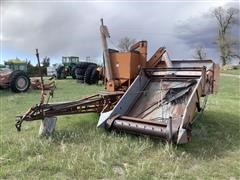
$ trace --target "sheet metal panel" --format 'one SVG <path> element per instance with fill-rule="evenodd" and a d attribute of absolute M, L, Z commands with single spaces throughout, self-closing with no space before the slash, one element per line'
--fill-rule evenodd
<path fill-rule="evenodd" d="M 123 115 L 129 110 L 135 101 L 136 101 L 140 94 L 140 91 L 145 88 L 145 86 L 149 83 L 150 79 L 147 77 L 143 75 L 138 75 L 137 77 L 125 93 L 113 109 L 113 110 L 109 112 L 101 113 L 97 126 L 98 127 L 103 127 L 106 120 L 110 117 L 114 116 L 118 114 Z"/>

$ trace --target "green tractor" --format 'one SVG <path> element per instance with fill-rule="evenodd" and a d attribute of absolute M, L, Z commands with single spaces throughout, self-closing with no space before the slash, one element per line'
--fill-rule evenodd
<path fill-rule="evenodd" d="M 57 79 L 66 79 L 67 76 L 72 76 L 73 79 L 77 79 L 78 82 L 88 84 L 94 84 L 99 81 L 98 80 L 102 79 L 101 76 L 102 68 L 100 67 L 95 63 L 91 62 L 79 61 L 79 57 L 71 56 L 67 56 L 69 57 L 62 57 L 62 64 L 59 65 L 56 70 L 57 75 L 56 76 Z"/>
<path fill-rule="evenodd" d="M 73 56 L 63 56 L 62 59 L 62 64 L 59 65 L 56 70 L 57 74 L 56 78 L 59 79 L 66 79 L 67 76 L 72 76 L 74 80 L 76 77 L 74 72 L 73 74 L 73 67 L 75 67 L 79 62 L 79 57 Z"/>

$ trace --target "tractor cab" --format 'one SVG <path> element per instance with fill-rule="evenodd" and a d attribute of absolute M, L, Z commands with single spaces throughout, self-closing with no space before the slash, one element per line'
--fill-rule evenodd
<path fill-rule="evenodd" d="M 5 67 L 11 69 L 13 71 L 17 70 L 24 71 L 26 74 L 27 70 L 27 61 L 22 61 L 17 58 L 15 59 L 14 59 L 7 61 L 4 62 Z"/>
<path fill-rule="evenodd" d="M 75 64 L 79 63 L 79 57 L 73 56 L 63 56 L 62 59 L 62 64 L 65 66 L 69 66 L 74 63 Z"/>

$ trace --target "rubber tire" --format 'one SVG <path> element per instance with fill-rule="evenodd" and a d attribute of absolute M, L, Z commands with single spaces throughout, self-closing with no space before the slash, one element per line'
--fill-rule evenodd
<path fill-rule="evenodd" d="M 56 71 L 57 71 L 57 79 L 65 79 L 66 77 L 64 70 L 64 66 L 59 66 Z"/>
<path fill-rule="evenodd" d="M 72 73 L 73 71 L 72 72 L 73 69 L 76 65 L 76 63 L 71 63 L 68 67 L 68 75 L 72 76 L 76 75 Z"/>
<path fill-rule="evenodd" d="M 86 70 L 84 76 L 84 83 L 89 84 L 91 84 L 91 75 L 93 70 L 97 68 L 96 67 L 95 65 L 89 65 Z"/>
<path fill-rule="evenodd" d="M 71 68 L 71 73 L 70 73 L 73 79 L 76 79 L 76 75 L 75 72 L 76 66 L 75 66 Z"/>
<path fill-rule="evenodd" d="M 77 68 L 76 67 L 75 72 L 76 79 L 80 80 L 84 80 L 84 78 L 85 70 L 87 69 Z"/>
<path fill-rule="evenodd" d="M 84 69 L 88 69 L 86 68 L 90 65 L 94 65 L 97 66 L 97 64 L 96 63 L 86 62 L 81 62 L 77 64 L 76 67 L 79 68 Z"/>
<path fill-rule="evenodd" d="M 94 70 L 93 68 L 90 78 L 90 83 L 92 84 L 96 84 L 99 80 L 99 70 L 98 72 L 96 67 Z"/>
<path fill-rule="evenodd" d="M 17 71 L 13 71 L 10 77 L 10 87 L 12 91 L 18 93 L 22 92 L 26 92 L 29 88 L 31 83 L 30 80 L 30 79 L 24 71 L 16 70 Z M 18 85 L 17 87 L 17 81 L 20 79 L 18 78 L 23 78 L 25 80 L 26 84 L 24 88 L 23 89 L 19 89 Z"/>

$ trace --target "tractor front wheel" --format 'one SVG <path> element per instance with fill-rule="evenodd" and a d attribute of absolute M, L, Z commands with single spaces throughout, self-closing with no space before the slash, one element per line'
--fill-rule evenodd
<path fill-rule="evenodd" d="M 59 66 L 56 71 L 57 71 L 57 79 L 66 79 L 65 67 L 63 66 Z"/>

